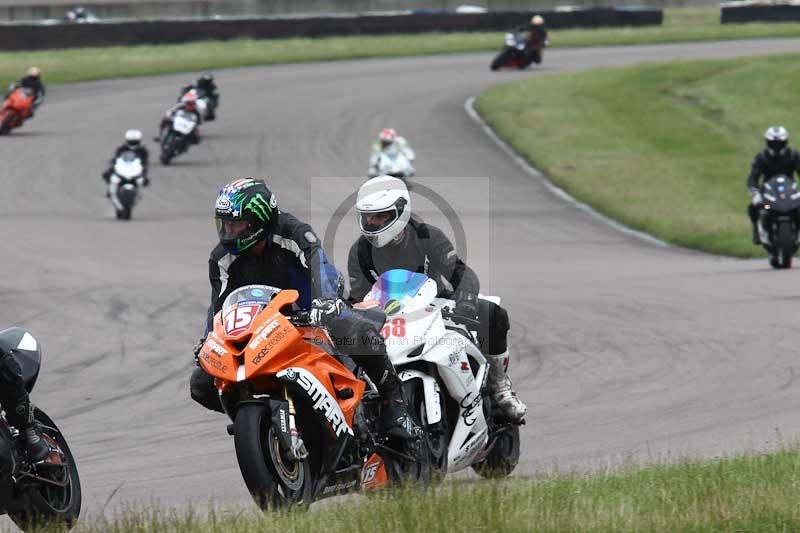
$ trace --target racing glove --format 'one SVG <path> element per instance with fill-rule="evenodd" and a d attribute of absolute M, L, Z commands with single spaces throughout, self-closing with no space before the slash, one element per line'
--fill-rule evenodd
<path fill-rule="evenodd" d="M 763 200 L 761 195 L 758 189 L 752 188 L 750 189 L 751 199 L 751 205 L 757 206 L 762 204 Z"/>
<path fill-rule="evenodd" d="M 478 312 L 477 297 L 475 294 L 465 291 L 458 290 L 455 294 L 456 307 L 455 312 L 462 316 L 474 319 L 478 317 Z"/>
<path fill-rule="evenodd" d="M 333 322 L 347 307 L 346 302 L 339 298 L 319 298 L 312 301 L 311 309 L 309 315 L 311 323 L 320 327 L 329 327 Z"/>
<path fill-rule="evenodd" d="M 204 337 L 201 338 L 193 348 L 194 359 L 195 363 L 198 363 L 198 358 L 206 339 L 205 335 Z"/>

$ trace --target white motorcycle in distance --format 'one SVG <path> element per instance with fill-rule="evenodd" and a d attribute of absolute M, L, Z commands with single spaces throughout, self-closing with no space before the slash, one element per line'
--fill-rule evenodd
<path fill-rule="evenodd" d="M 415 170 L 410 161 L 403 151 L 394 147 L 390 147 L 380 153 L 378 159 L 376 167 L 370 171 L 369 176 L 371 178 L 378 176 L 389 176 L 398 178 L 404 181 L 414 176 Z"/>
<path fill-rule="evenodd" d="M 143 186 L 145 182 L 143 174 L 144 169 L 141 161 L 133 151 L 126 151 L 116 158 L 112 174 L 109 179 L 108 190 L 111 202 L 116 212 L 117 219 L 124 220 L 130 220 L 132 210 L 137 200 L 139 187 Z"/>
<path fill-rule="evenodd" d="M 168 165 L 174 157 L 187 151 L 191 142 L 191 137 L 198 125 L 198 121 L 196 115 L 180 108 L 172 118 L 169 129 L 161 140 L 161 149 L 160 160 L 163 165 Z M 197 109 L 201 109 L 199 105 Z"/>
<path fill-rule="evenodd" d="M 488 363 L 475 342 L 477 320 L 459 317 L 450 311 L 455 302 L 437 297 L 437 284 L 425 275 L 405 270 L 398 269 L 385 272 L 375 283 L 361 306 L 379 306 L 388 316 L 382 331 L 390 359 L 397 369 L 410 409 L 424 429 L 426 445 L 436 480 L 441 480 L 445 474 L 471 467 L 482 477 L 495 478 L 508 476 L 518 464 L 520 455 L 519 425 L 504 418 L 487 391 Z M 498 302 L 498 298 L 486 297 Z"/>

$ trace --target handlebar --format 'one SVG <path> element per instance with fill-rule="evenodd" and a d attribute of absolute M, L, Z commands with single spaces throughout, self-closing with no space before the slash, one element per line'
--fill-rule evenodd
<path fill-rule="evenodd" d="M 460 324 L 472 329 L 479 329 L 481 322 L 477 319 L 462 315 L 455 312 L 449 307 L 443 307 L 441 311 L 443 318 L 447 319 L 457 324 Z"/>

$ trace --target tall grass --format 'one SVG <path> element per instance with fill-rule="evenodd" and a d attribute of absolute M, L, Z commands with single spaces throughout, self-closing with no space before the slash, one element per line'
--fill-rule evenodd
<path fill-rule="evenodd" d="M 699 461 L 685 460 L 677 464 L 643 467 L 627 466 L 623 470 L 586 474 L 553 475 L 539 480 L 517 480 L 450 483 L 435 489 L 387 491 L 370 497 L 349 498 L 344 501 L 313 506 L 310 511 L 285 514 L 263 514 L 252 508 L 227 511 L 208 507 L 176 510 L 131 510 L 109 519 L 85 519 L 77 531 L 110 533 L 137 532 L 314 533 L 325 531 L 377 533 L 404 531 L 512 532 L 617 531 L 675 532 L 796 531 L 800 529 L 800 453 L 796 447 L 769 453 Z"/>

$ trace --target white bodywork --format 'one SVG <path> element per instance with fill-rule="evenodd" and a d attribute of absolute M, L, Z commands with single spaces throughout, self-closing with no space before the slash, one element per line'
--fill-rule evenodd
<path fill-rule="evenodd" d="M 139 157 L 131 158 L 127 153 L 123 153 L 115 161 L 114 170 L 109 180 L 109 197 L 115 209 L 118 211 L 124 210 L 124 205 L 120 202 L 118 194 L 121 189 L 128 189 L 134 191 L 138 197 L 138 188 L 144 183 L 143 172 L 143 166 Z"/>
<path fill-rule="evenodd" d="M 404 178 L 409 178 L 414 176 L 415 170 L 406 154 L 402 150 L 391 147 L 379 154 L 377 164 L 377 175 L 385 175 Z"/>
<path fill-rule="evenodd" d="M 182 110 L 178 110 L 173 117 L 172 126 L 174 130 L 184 135 L 190 135 L 197 125 L 197 120 L 193 114 Z"/>
<path fill-rule="evenodd" d="M 518 50 L 524 50 L 526 46 L 524 35 L 520 33 L 510 32 L 506 34 L 505 41 L 505 45 L 512 48 L 516 48 Z"/>
<path fill-rule="evenodd" d="M 453 301 L 436 297 L 438 288 L 433 280 L 428 279 L 420 288 L 416 295 L 403 298 L 400 311 L 389 315 L 383 331 L 389 356 L 403 382 L 419 378 L 422 382 L 425 402 L 425 414 L 429 425 L 441 420 L 445 398 L 442 394 L 451 397 L 460 407 L 455 427 L 449 428 L 448 464 L 447 471 L 452 472 L 463 469 L 483 459 L 488 441 L 488 427 L 484 413 L 483 398 L 480 392 L 488 371 L 488 364 L 478 347 L 463 334 L 445 327 L 449 326 L 460 327 L 444 320 L 441 307 L 453 307 Z M 417 369 L 407 369 L 409 364 L 423 361 L 435 365 L 437 375 L 430 375 Z M 375 300 L 378 289 L 376 284 L 364 300 Z M 421 346 L 423 351 L 416 355 L 410 355 Z M 399 322 L 403 320 L 404 328 L 398 328 Z"/>

